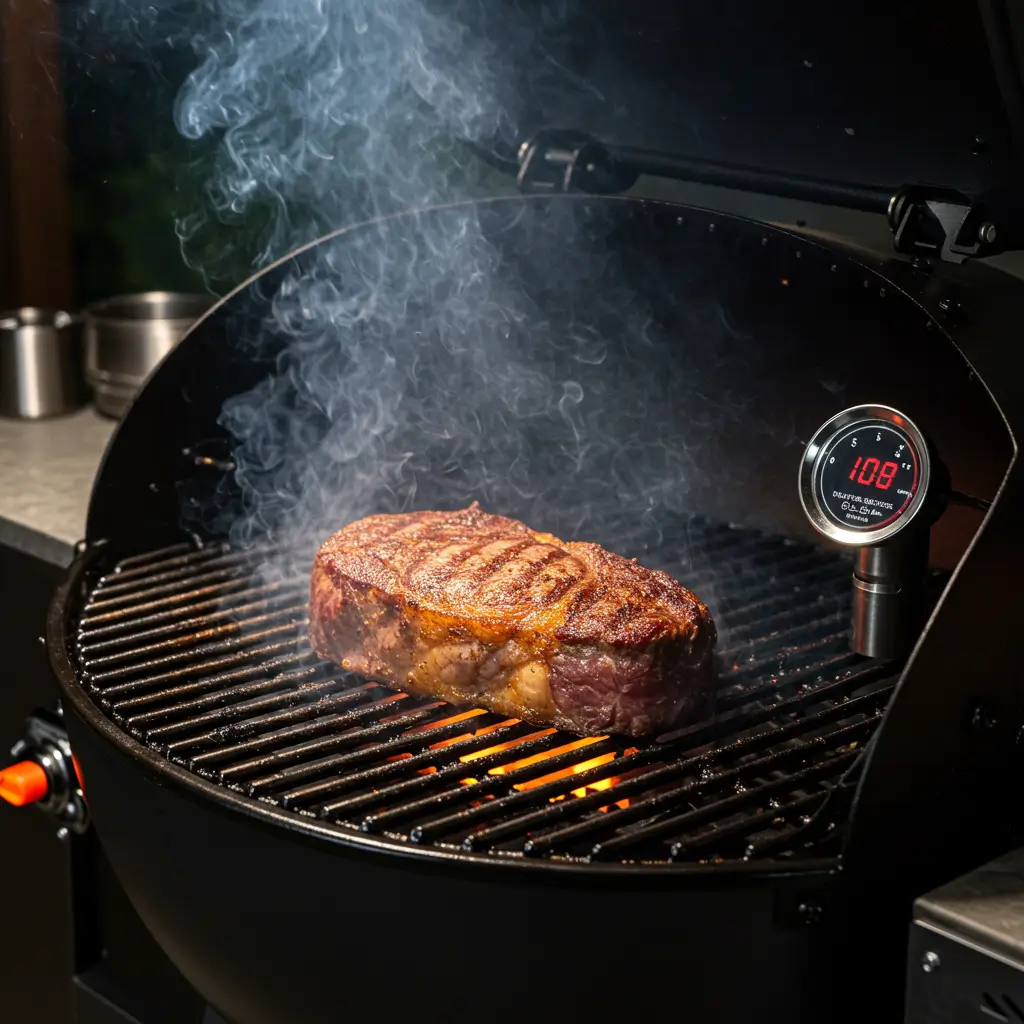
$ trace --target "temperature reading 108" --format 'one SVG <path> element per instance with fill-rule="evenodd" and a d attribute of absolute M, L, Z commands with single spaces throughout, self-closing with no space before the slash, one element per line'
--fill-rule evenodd
<path fill-rule="evenodd" d="M 813 436 L 801 466 L 801 500 L 813 524 L 828 537 L 838 530 L 845 532 L 833 538 L 850 544 L 849 530 L 875 536 L 884 531 L 886 537 L 919 495 L 922 479 L 927 487 L 928 473 L 927 453 L 917 430 L 899 414 L 885 406 L 858 406 L 832 418 Z"/>
<path fill-rule="evenodd" d="M 878 458 L 858 456 L 850 471 L 848 479 L 866 486 L 873 486 L 881 490 L 888 490 L 891 486 L 894 478 L 900 467 L 898 463 L 890 460 L 883 463 Z"/>
<path fill-rule="evenodd" d="M 845 527 L 860 529 L 876 528 L 898 516 L 916 489 L 918 456 L 904 435 L 889 424 L 863 423 L 855 424 L 831 440 L 824 451 L 817 480 L 821 504 L 826 514 Z"/>

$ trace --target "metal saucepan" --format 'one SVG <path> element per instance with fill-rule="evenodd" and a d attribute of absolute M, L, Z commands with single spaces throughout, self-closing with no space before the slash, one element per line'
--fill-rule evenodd
<path fill-rule="evenodd" d="M 87 396 L 82 366 L 82 341 L 81 324 L 67 312 L 33 307 L 23 307 L 0 314 L 0 415 L 13 418 L 36 419 L 69 413 L 85 404 Z"/>
<path fill-rule="evenodd" d="M 86 355 L 86 376 L 93 391 L 96 408 L 105 415 L 120 418 L 151 372 L 177 344 L 191 326 L 215 302 L 211 296 L 166 292 L 148 292 L 109 298 L 89 305 L 84 312 Z"/>

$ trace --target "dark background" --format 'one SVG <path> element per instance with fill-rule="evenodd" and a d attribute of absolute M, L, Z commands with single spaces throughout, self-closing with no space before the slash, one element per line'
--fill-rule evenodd
<path fill-rule="evenodd" d="M 977 6 L 969 0 L 836 3 L 796 0 L 781 5 L 752 0 L 606 0 L 600 4 L 520 0 L 495 0 L 482 4 L 461 4 L 464 17 L 499 44 L 511 23 L 532 33 L 533 45 L 508 88 L 525 99 L 518 111 L 521 134 L 543 125 L 581 128 L 618 142 L 774 169 L 891 186 L 923 180 L 975 191 L 1012 176 L 1011 141 Z M 200 206 L 215 139 L 190 144 L 176 133 L 171 112 L 177 88 L 197 61 L 191 38 L 211 22 L 210 2 L 161 2 L 174 16 L 128 29 L 110 13 L 136 6 L 121 0 L 69 0 L 59 5 L 60 79 L 66 118 L 67 176 L 71 210 L 74 298 L 78 304 L 106 294 L 156 287 L 195 289 L 202 279 L 181 260 L 174 218 Z M 254 270 L 243 229 L 233 267 L 212 287 L 222 292 Z M 456 6 L 448 0 L 426 0 L 439 8 Z"/>

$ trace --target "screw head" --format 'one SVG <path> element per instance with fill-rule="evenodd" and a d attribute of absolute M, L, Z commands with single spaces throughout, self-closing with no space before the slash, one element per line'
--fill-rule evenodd
<path fill-rule="evenodd" d="M 986 244 L 990 244 L 996 241 L 997 235 L 997 230 L 995 225 L 991 222 L 986 221 L 979 225 L 978 234 L 979 241 Z"/>
<path fill-rule="evenodd" d="M 57 839 L 63 841 L 67 839 L 70 833 L 68 827 L 62 826 L 57 830 L 56 835 Z"/>
<path fill-rule="evenodd" d="M 986 734 L 991 732 L 997 725 L 997 720 L 988 708 L 983 704 L 979 703 L 972 708 L 971 713 L 970 722 L 972 730 L 978 734 Z"/>
<path fill-rule="evenodd" d="M 922 970 L 926 973 L 932 973 L 939 969 L 941 962 L 939 955 L 932 951 L 928 951 L 923 956 L 921 962 Z"/>
<path fill-rule="evenodd" d="M 805 925 L 815 925 L 821 921 L 823 914 L 823 908 L 820 903 L 812 902 L 803 902 L 799 904 L 797 909 L 801 919 Z"/>

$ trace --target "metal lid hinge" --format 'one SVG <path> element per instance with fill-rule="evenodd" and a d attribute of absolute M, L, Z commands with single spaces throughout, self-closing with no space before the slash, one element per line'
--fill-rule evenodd
<path fill-rule="evenodd" d="M 894 246 L 897 251 L 909 255 L 928 258 L 938 258 L 946 262 L 958 264 L 968 259 L 989 256 L 1006 250 L 1003 232 L 984 206 L 957 192 L 923 186 L 908 186 L 894 194 L 888 208 L 888 222 L 894 236 Z"/>

